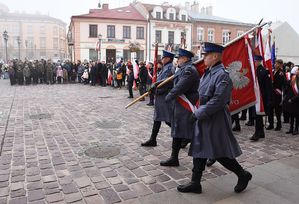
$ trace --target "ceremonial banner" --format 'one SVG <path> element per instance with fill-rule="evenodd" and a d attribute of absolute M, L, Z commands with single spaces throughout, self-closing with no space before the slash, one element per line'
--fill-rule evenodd
<path fill-rule="evenodd" d="M 255 82 L 252 67 L 250 63 L 250 59 L 248 51 L 247 44 L 245 38 L 242 38 L 237 41 L 226 47 L 225 48 L 223 54 L 223 63 L 229 73 L 230 78 L 232 79 L 233 85 L 232 97 L 231 102 L 229 107 L 231 114 L 233 114 L 242 111 L 242 110 L 254 105 L 256 102 L 256 97 L 254 87 Z M 201 76 L 202 76 L 205 68 L 203 60 L 195 65 Z"/>
<path fill-rule="evenodd" d="M 272 32 L 269 28 L 268 32 L 268 36 L 265 47 L 265 53 L 264 57 L 265 61 L 265 68 L 269 70 L 272 81 L 273 79 L 273 66 L 274 64 L 272 64 L 272 56 L 271 49 L 272 51 L 271 44 L 271 34 Z M 275 61 L 273 62 L 275 63 Z"/>
<path fill-rule="evenodd" d="M 157 79 L 157 70 L 158 58 L 157 60 L 158 56 L 158 43 L 155 44 L 155 48 L 154 63 L 154 68 L 152 80 L 152 83 L 155 83 Z"/>

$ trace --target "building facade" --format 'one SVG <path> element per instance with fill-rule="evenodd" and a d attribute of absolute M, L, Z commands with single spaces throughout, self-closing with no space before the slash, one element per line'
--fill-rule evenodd
<path fill-rule="evenodd" d="M 154 61 L 155 43 L 158 43 L 158 57 L 160 57 L 163 49 L 166 49 L 175 52 L 181 47 L 190 50 L 192 45 L 192 36 L 192 23 L 189 18 L 187 10 L 183 8 L 176 7 L 171 5 L 167 3 L 160 5 L 144 4 L 140 2 L 135 2 L 131 4 L 147 19 L 148 34 L 147 37 L 147 51 L 148 53 L 147 60 Z"/>
<path fill-rule="evenodd" d="M 146 50 L 146 46 L 147 24 L 146 20 L 135 8 L 130 5 L 129 6 L 115 9 L 109 9 L 109 4 L 103 4 L 102 9 L 91 9 L 88 14 L 72 16 L 68 34 L 69 52 L 70 50 L 71 59 L 76 60 L 99 60 L 109 62 L 115 62 L 122 58 L 125 60 L 131 59 L 133 54 L 140 60 L 144 60 L 147 54 Z"/>
<path fill-rule="evenodd" d="M 37 14 L 15 13 L 11 13 L 5 5 L 1 4 L 0 7 L 0 27 L 1 37 L 5 30 L 8 35 L 7 47 L 8 59 L 18 58 L 25 59 L 42 59 L 40 58 L 49 59 L 64 59 L 66 56 L 66 24 L 60 20 L 46 15 Z M 5 59 L 5 43 L 2 38 L 0 41 L 0 59 Z"/>

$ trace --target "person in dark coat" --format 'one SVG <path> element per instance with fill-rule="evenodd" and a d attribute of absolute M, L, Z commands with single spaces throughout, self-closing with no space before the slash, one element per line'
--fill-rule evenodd
<path fill-rule="evenodd" d="M 254 56 L 256 70 L 256 74 L 258 79 L 258 82 L 265 112 L 266 116 L 269 112 L 270 107 L 273 106 L 272 89 L 272 83 L 269 71 L 263 67 L 261 63 L 262 63 L 263 57 L 261 56 L 255 55 L 257 56 Z M 256 113 L 255 120 L 255 132 L 252 137 L 250 137 L 251 142 L 252 141 L 257 141 L 261 138 L 265 138 L 263 119 L 263 115 Z"/>
<path fill-rule="evenodd" d="M 129 97 L 127 98 L 133 98 L 133 86 L 134 78 L 133 67 L 130 61 L 129 63 L 128 61 L 127 65 L 128 71 L 127 76 L 128 74 L 127 79 L 128 85 Z"/>
<path fill-rule="evenodd" d="M 195 123 L 194 135 L 191 142 L 189 153 L 189 155 L 193 157 L 192 179 L 190 183 L 178 186 L 177 190 L 184 193 L 187 192 L 202 193 L 201 178 L 206 164 L 207 158 L 214 158 L 227 169 L 235 173 L 238 177 L 238 182 L 234 190 L 239 193 L 245 189 L 252 177 L 250 173 L 244 170 L 240 165 L 235 158 L 242 154 L 240 147 L 232 131 L 231 117 L 229 107 L 233 85 L 228 73 L 221 61 L 224 48 L 218 44 L 210 43 L 205 43 L 203 49 L 204 53 L 204 63 L 207 67 L 206 71 L 200 82 L 199 90 L 199 97 L 200 105 L 198 109 L 196 109 L 189 119 L 189 123 Z"/>
<path fill-rule="evenodd" d="M 188 118 L 190 118 L 192 111 L 189 109 L 193 106 L 195 106 L 198 100 L 198 91 L 197 93 L 199 78 L 199 74 L 195 67 L 192 64 L 193 53 L 183 49 L 179 49 L 178 64 L 178 69 L 176 74 L 175 72 L 176 77 L 174 80 L 174 86 L 168 94 L 166 95 L 165 100 L 171 107 L 172 112 L 171 115 L 171 135 L 173 139 L 172 142 L 172 152 L 170 158 L 165 161 L 161 161 L 160 164 L 162 166 L 179 166 L 178 154 L 182 146 L 182 142 L 186 139 L 191 140 L 193 133 L 193 124 L 189 123 Z M 186 108 L 185 103 L 192 105 Z"/>
<path fill-rule="evenodd" d="M 275 61 L 275 68 L 274 72 L 272 86 L 273 84 L 273 89 L 272 93 L 273 99 L 273 106 L 271 106 L 269 112 L 268 116 L 269 126 L 265 128 L 268 130 L 274 129 L 274 111 L 276 116 L 277 122 L 277 124 L 275 128 L 275 132 L 281 130 L 282 125 L 281 125 L 282 105 L 282 92 L 286 83 L 285 74 L 284 76 L 283 67 L 283 61 L 279 59 Z"/>
<path fill-rule="evenodd" d="M 165 98 L 173 86 L 173 82 L 169 82 L 169 83 L 158 89 L 152 88 L 155 93 L 154 114 L 154 121 L 151 136 L 149 140 L 141 144 L 141 146 L 157 146 L 157 142 L 156 140 L 161 124 L 162 120 L 163 121 L 169 126 L 171 126 L 171 109 L 170 105 L 165 102 Z M 152 87 L 156 86 L 161 82 L 172 75 L 173 73 L 173 59 L 175 55 L 174 53 L 169 52 L 165 50 L 163 50 L 163 55 L 161 65 L 162 69 L 159 73 L 157 77 L 157 81 Z M 158 68 L 160 66 L 159 62 L 158 64 Z"/>
<path fill-rule="evenodd" d="M 299 119 L 299 70 L 298 66 L 294 66 L 291 71 L 291 80 L 287 82 L 286 90 L 284 96 L 283 103 L 283 107 L 284 111 L 288 112 L 290 116 L 290 127 L 288 131 L 285 133 L 290 134 L 297 135 L 298 133 Z"/>
<path fill-rule="evenodd" d="M 139 92 L 141 97 L 146 91 L 146 85 L 148 74 L 147 70 L 145 66 L 144 62 L 139 62 L 140 69 L 139 72 Z M 139 101 L 143 101 L 146 99 L 142 99 Z M 138 61 L 135 62 L 138 64 Z"/>

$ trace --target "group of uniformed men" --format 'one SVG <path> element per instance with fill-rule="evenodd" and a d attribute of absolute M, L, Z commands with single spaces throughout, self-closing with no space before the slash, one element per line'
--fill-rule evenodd
<path fill-rule="evenodd" d="M 175 56 L 173 53 L 164 50 L 162 58 L 163 67 L 158 76 L 158 80 L 152 87 L 151 91 L 155 91 L 154 122 L 151 136 L 149 140 L 141 144 L 143 146 L 157 146 L 156 138 L 162 121 L 171 127 L 172 145 L 172 152 L 170 158 L 165 161 L 160 162 L 160 166 L 179 166 L 179 152 L 181 148 L 185 146 L 185 141 L 191 141 L 189 155 L 193 157 L 192 180 L 187 184 L 178 186 L 177 191 L 184 192 L 202 193 L 201 178 L 206 165 L 207 159 L 214 159 L 221 163 L 223 166 L 236 174 L 238 178 L 238 182 L 234 189 L 237 193 L 242 192 L 247 186 L 252 177 L 250 173 L 242 168 L 235 158 L 242 154 L 238 143 L 232 132 L 230 113 L 228 107 L 230 101 L 232 89 L 232 82 L 221 61 L 224 48 L 222 46 L 212 43 L 204 43 L 203 53 L 206 67 L 205 74 L 200 78 L 198 71 L 192 64 L 193 53 L 183 49 L 179 49 L 178 62 L 177 60 L 178 67 L 174 68 L 172 63 Z M 163 80 L 174 74 L 173 84 L 169 84 L 160 88 L 155 87 Z M 201 106 L 197 106 L 199 100 Z"/>

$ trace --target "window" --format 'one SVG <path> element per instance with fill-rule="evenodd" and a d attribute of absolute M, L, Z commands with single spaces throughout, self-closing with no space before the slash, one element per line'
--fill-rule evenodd
<path fill-rule="evenodd" d="M 53 35 L 56 36 L 58 35 L 58 29 L 55 25 L 55 27 L 53 27 Z"/>
<path fill-rule="evenodd" d="M 40 26 L 40 34 L 42 35 L 46 34 L 46 27 L 44 26 Z"/>
<path fill-rule="evenodd" d="M 168 44 L 173 44 L 174 42 L 174 31 L 168 31 Z"/>
<path fill-rule="evenodd" d="M 174 14 L 173 13 L 169 13 L 169 20 L 174 20 Z"/>
<path fill-rule="evenodd" d="M 31 48 L 32 49 L 34 45 L 34 37 L 28 37 L 27 40 L 27 48 Z"/>
<path fill-rule="evenodd" d="M 97 61 L 98 59 L 98 52 L 94 49 L 89 49 L 89 59 L 93 61 Z"/>
<path fill-rule="evenodd" d="M 29 35 L 33 35 L 33 26 L 32 25 L 28 25 L 27 28 L 27 34 Z"/>
<path fill-rule="evenodd" d="M 131 59 L 131 54 L 130 50 L 123 50 L 123 57 L 124 61 L 127 61 Z"/>
<path fill-rule="evenodd" d="M 136 32 L 136 38 L 139 39 L 144 39 L 144 27 L 137 27 Z"/>
<path fill-rule="evenodd" d="M 205 41 L 204 40 L 204 29 L 202 28 L 197 28 L 197 38 L 199 42 Z"/>
<path fill-rule="evenodd" d="M 46 48 L 46 38 L 45 37 L 41 37 L 40 40 L 40 48 L 42 49 Z"/>
<path fill-rule="evenodd" d="M 186 15 L 182 15 L 182 21 L 186 21 Z"/>
<path fill-rule="evenodd" d="M 20 29 L 19 25 L 13 25 L 12 27 L 12 31 L 13 35 L 17 35 L 16 36 L 20 35 Z"/>
<path fill-rule="evenodd" d="M 162 41 L 162 31 L 160 30 L 156 30 L 156 41 L 157 43 L 161 43 Z"/>
<path fill-rule="evenodd" d="M 229 42 L 230 38 L 230 34 L 232 34 L 228 31 L 223 31 L 222 34 L 222 41 L 223 45 L 224 45 Z"/>
<path fill-rule="evenodd" d="M 92 38 L 97 38 L 98 32 L 97 25 L 89 25 L 89 37 Z"/>
<path fill-rule="evenodd" d="M 208 42 L 214 42 L 214 30 L 213 29 L 209 29 L 208 32 Z"/>
<path fill-rule="evenodd" d="M 161 12 L 156 12 L 156 17 L 157 19 L 161 19 Z"/>
<path fill-rule="evenodd" d="M 115 38 L 115 26 L 113 25 L 108 25 L 107 28 L 107 38 Z"/>
<path fill-rule="evenodd" d="M 58 49 L 58 38 L 53 38 L 53 49 Z"/>
<path fill-rule="evenodd" d="M 123 26 L 123 38 L 126 39 L 130 39 L 131 37 L 131 27 L 129 26 Z"/>

